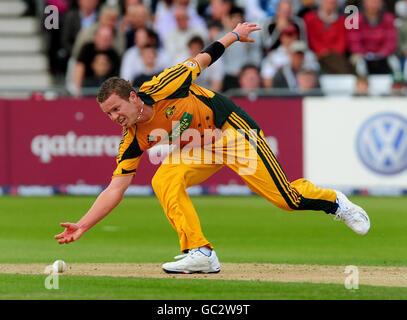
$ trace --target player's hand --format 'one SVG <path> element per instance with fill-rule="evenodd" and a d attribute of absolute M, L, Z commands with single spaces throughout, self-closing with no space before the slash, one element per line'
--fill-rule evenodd
<path fill-rule="evenodd" d="M 77 240 L 82 236 L 85 231 L 85 230 L 81 228 L 76 224 L 67 222 L 68 223 L 61 223 L 60 225 L 66 229 L 63 232 L 59 234 L 54 236 L 55 239 L 59 239 L 58 242 L 60 244 L 69 243 Z"/>
<path fill-rule="evenodd" d="M 253 42 L 256 41 L 252 38 L 249 38 L 249 34 L 252 32 L 256 31 L 261 30 L 261 26 L 260 28 L 257 24 L 246 22 L 242 23 L 240 23 L 235 27 L 233 31 L 239 34 L 240 40 L 240 42 Z"/>

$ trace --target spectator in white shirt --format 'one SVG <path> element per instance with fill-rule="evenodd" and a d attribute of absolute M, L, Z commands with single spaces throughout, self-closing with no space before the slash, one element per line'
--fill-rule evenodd
<path fill-rule="evenodd" d="M 160 1 L 157 6 L 155 17 L 154 28 L 159 35 L 160 40 L 164 41 L 171 32 L 177 28 L 177 23 L 175 15 L 176 8 L 181 7 L 185 8 L 187 12 L 189 17 L 188 22 L 188 28 L 196 28 L 205 29 L 206 25 L 205 20 L 198 14 L 195 6 L 188 0 L 175 0 L 170 4 L 166 1 Z"/>
<path fill-rule="evenodd" d="M 280 44 L 279 40 L 281 31 L 286 28 L 290 25 L 293 25 L 296 29 L 300 40 L 307 42 L 307 38 L 306 29 L 305 25 L 302 19 L 294 15 L 292 8 L 293 4 L 291 0 L 281 0 L 278 4 L 278 8 L 275 16 L 268 19 L 264 24 L 262 33 L 263 37 L 263 46 L 267 53 L 277 48 Z"/>
<path fill-rule="evenodd" d="M 175 64 L 185 60 L 189 58 L 188 41 L 194 36 L 201 36 L 205 41 L 207 38 L 207 30 L 200 27 L 189 27 L 189 15 L 186 7 L 182 6 L 176 6 L 174 13 L 177 24 L 177 28 L 170 32 L 164 40 L 164 47 L 167 52 L 171 57 L 173 64 Z"/>
<path fill-rule="evenodd" d="M 140 87 L 145 81 L 149 81 L 152 77 L 157 75 L 163 71 L 163 69 L 158 60 L 157 57 L 158 56 L 156 46 L 148 45 L 140 48 L 140 53 L 141 59 L 138 65 L 138 69 L 133 78 L 132 81 L 134 87 Z"/>
<path fill-rule="evenodd" d="M 133 81 L 139 74 L 143 73 L 143 65 L 141 52 L 141 48 L 148 46 L 153 46 L 157 48 L 156 53 L 157 57 L 155 66 L 157 70 L 162 70 L 172 65 L 171 60 L 167 53 L 161 48 L 158 48 L 158 36 L 152 29 L 146 28 L 139 28 L 135 34 L 134 45 L 130 48 L 126 50 L 123 57 L 120 72 L 120 77 L 130 81 Z"/>

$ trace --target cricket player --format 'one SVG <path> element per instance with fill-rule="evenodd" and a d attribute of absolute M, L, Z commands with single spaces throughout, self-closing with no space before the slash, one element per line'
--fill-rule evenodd
<path fill-rule="evenodd" d="M 287 211 L 306 210 L 323 211 L 342 221 L 358 234 L 366 234 L 370 228 L 370 219 L 363 209 L 349 201 L 342 192 L 319 188 L 304 178 L 289 183 L 284 172 L 265 139 L 263 133 L 254 120 L 243 110 L 226 97 L 194 84 L 194 79 L 206 68 L 217 60 L 229 46 L 236 42 L 254 42 L 249 33 L 262 29 L 255 24 L 246 22 L 237 25 L 235 29 L 211 44 L 195 57 L 166 70 L 141 86 L 138 92 L 125 80 L 118 78 L 110 78 L 103 83 L 97 97 L 101 110 L 123 129 L 123 138 L 120 144 L 116 168 L 109 186 L 99 195 L 90 209 L 77 223 L 60 223 L 66 229 L 55 237 L 60 244 L 74 242 L 112 211 L 119 204 L 137 172 L 137 168 L 143 152 L 157 144 L 172 144 L 175 148 L 162 163 L 152 179 L 152 185 L 169 221 L 178 233 L 181 251 L 186 254 L 180 256 L 180 260 L 163 264 L 162 269 L 168 273 L 218 273 L 221 267 L 213 247 L 203 234 L 198 216 L 186 191 L 188 187 L 201 183 L 226 165 L 240 175 L 249 188 L 275 205 Z"/>

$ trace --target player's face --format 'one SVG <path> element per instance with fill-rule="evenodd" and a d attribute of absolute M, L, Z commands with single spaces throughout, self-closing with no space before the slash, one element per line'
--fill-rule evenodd
<path fill-rule="evenodd" d="M 129 127 L 134 124 L 136 120 L 139 113 L 142 102 L 133 91 L 127 101 L 115 94 L 112 94 L 104 103 L 100 104 L 101 108 L 110 118 L 114 122 L 123 127 Z"/>

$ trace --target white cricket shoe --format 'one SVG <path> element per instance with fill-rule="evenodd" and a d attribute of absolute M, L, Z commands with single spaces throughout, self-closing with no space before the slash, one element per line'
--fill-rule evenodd
<path fill-rule="evenodd" d="M 360 207 L 354 204 L 341 192 L 334 190 L 337 194 L 337 198 L 336 202 L 338 203 L 338 208 L 335 214 L 335 220 L 343 220 L 347 226 L 351 228 L 354 231 L 359 234 L 364 235 L 369 231 L 370 227 L 370 221 L 368 216 L 366 212 Z"/>
<path fill-rule="evenodd" d="M 196 273 L 216 273 L 220 272 L 220 264 L 218 259 L 214 250 L 211 250 L 210 256 L 208 256 L 203 253 L 198 248 L 189 250 L 188 254 L 180 255 L 175 257 L 175 259 L 184 258 L 175 262 L 169 262 L 162 265 L 163 270 L 167 273 L 181 273 L 185 274 Z"/>

